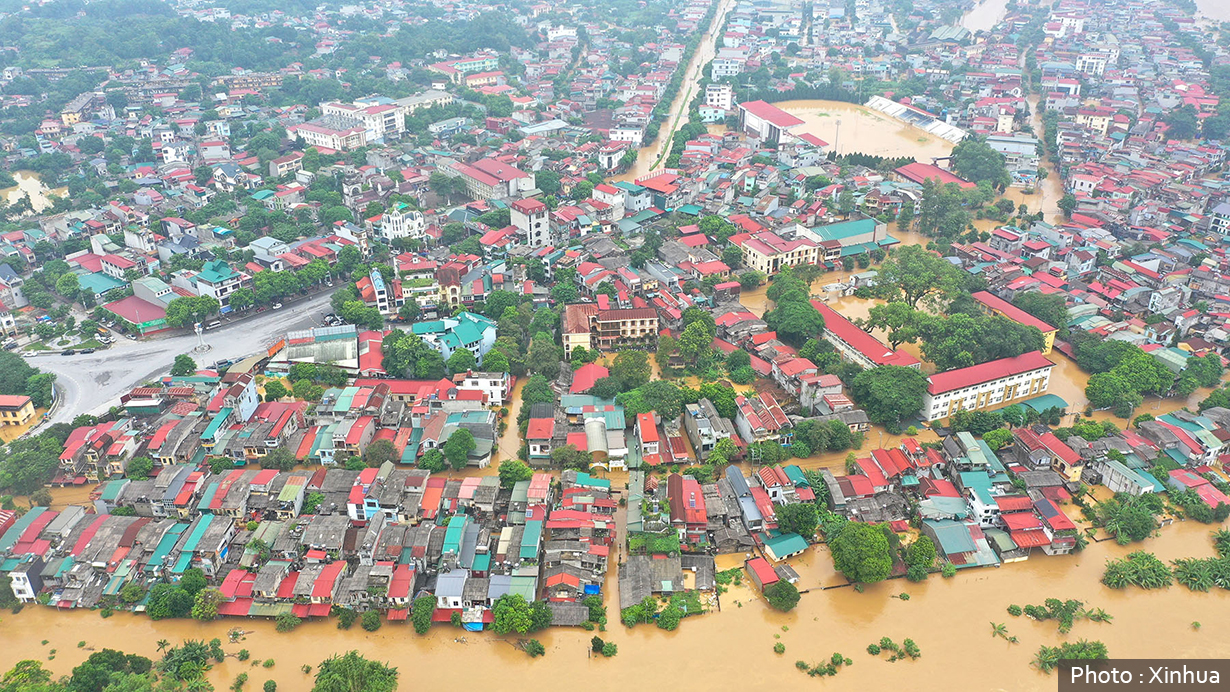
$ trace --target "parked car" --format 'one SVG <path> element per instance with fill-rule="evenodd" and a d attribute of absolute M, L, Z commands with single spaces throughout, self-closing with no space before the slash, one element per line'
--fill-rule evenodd
<path fill-rule="evenodd" d="M 8 340 L 10 341 L 5 342 L 4 347 L 5 350 L 15 350 L 18 346 L 17 342 L 13 340 Z"/>
<path fill-rule="evenodd" d="M 66 349 L 61 352 L 62 357 L 63 356 L 68 356 L 75 355 L 76 351 L 73 349 Z"/>
<path fill-rule="evenodd" d="M 81 350 L 80 353 L 83 354 L 90 354 L 95 353 L 96 349 L 91 347 L 92 348 L 86 348 Z"/>
<path fill-rule="evenodd" d="M 283 306 L 280 302 L 272 304 L 272 309 L 275 309 L 273 310 L 281 309 Z"/>

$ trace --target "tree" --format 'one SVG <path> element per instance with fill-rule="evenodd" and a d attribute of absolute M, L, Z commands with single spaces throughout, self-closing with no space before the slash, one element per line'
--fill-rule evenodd
<path fill-rule="evenodd" d="M 430 629 L 432 621 L 432 615 L 435 609 L 436 601 L 434 597 L 429 595 L 424 595 L 414 599 L 411 606 L 410 618 L 413 626 L 417 634 L 424 634 Z"/>
<path fill-rule="evenodd" d="M 217 313 L 220 309 L 220 303 L 215 299 L 208 296 L 181 296 L 169 302 L 165 311 L 165 317 L 167 324 L 173 327 L 186 327 L 198 322 L 202 322 L 210 316 Z"/>
<path fill-rule="evenodd" d="M 899 293 L 910 308 L 917 308 L 920 301 L 933 295 L 951 293 L 962 284 L 961 271 L 945 259 L 919 246 L 910 245 L 896 249 L 880 267 L 877 287 L 886 292 Z"/>
<path fill-rule="evenodd" d="M 809 540 L 813 537 L 818 526 L 818 514 L 816 504 L 809 502 L 800 502 L 780 506 L 775 509 L 780 531 L 787 533 L 796 533 Z"/>
<path fill-rule="evenodd" d="M 465 348 L 457 348 L 450 356 L 447 361 L 447 365 L 450 373 L 454 374 L 467 372 L 473 369 L 476 365 L 476 360 L 472 352 Z"/>
<path fill-rule="evenodd" d="M 777 610 L 784 612 L 789 612 L 796 606 L 800 599 L 799 590 L 788 580 L 782 579 L 764 588 L 764 594 L 770 605 Z"/>
<path fill-rule="evenodd" d="M 848 579 L 857 583 L 874 583 L 882 580 L 888 576 L 892 567 L 892 558 L 887 538 L 880 526 L 859 522 L 850 521 L 843 524 L 835 536 L 829 536 L 828 543 L 837 570 L 843 572 Z"/>
<path fill-rule="evenodd" d="M 266 382 L 264 388 L 266 401 L 276 401 L 286 396 L 288 392 L 281 380 L 274 379 Z"/>
<path fill-rule="evenodd" d="M 216 589 L 207 588 L 197 592 L 191 612 L 191 618 L 204 621 L 211 621 L 217 618 L 219 605 L 223 600 L 222 594 Z"/>
<path fill-rule="evenodd" d="M 512 633 L 523 634 L 529 632 L 532 626 L 531 611 L 531 606 L 521 594 L 506 594 L 497 598 L 492 608 L 494 617 L 493 630 L 498 634 L 507 634 Z"/>
<path fill-rule="evenodd" d="M 361 622 L 362 628 L 366 631 L 372 632 L 377 630 L 381 627 L 382 623 L 378 610 L 368 610 L 362 615 Z"/>
<path fill-rule="evenodd" d="M 543 169 L 535 172 L 535 186 L 546 195 L 556 195 L 560 190 L 560 175 L 554 171 Z"/>
<path fill-rule="evenodd" d="M 510 365 L 507 356 L 501 351 L 493 349 L 484 354 L 482 365 L 485 372 L 505 373 L 510 371 Z"/>
<path fill-rule="evenodd" d="M 1186 104 L 1181 107 L 1170 111 L 1163 120 L 1167 127 L 1166 134 L 1167 139 L 1173 139 L 1184 140 L 1196 137 L 1200 129 L 1198 115 L 1194 105 Z"/>
<path fill-rule="evenodd" d="M 275 469 L 283 471 L 288 471 L 294 468 L 298 461 L 293 453 L 287 447 L 276 447 L 263 456 L 260 460 L 261 469 Z"/>
<path fill-rule="evenodd" d="M 880 366 L 858 373 L 851 384 L 851 392 L 866 411 L 872 422 L 886 426 L 890 432 L 899 430 L 902 422 L 922 410 L 928 381 L 919 369 L 897 366 Z"/>
<path fill-rule="evenodd" d="M 396 449 L 391 440 L 383 439 L 372 441 L 363 452 L 363 458 L 368 467 L 378 467 L 387 462 L 399 460 L 399 456 Z"/>
<path fill-rule="evenodd" d="M 505 488 L 512 488 L 517 482 L 530 480 L 533 474 L 533 470 L 525 463 L 517 459 L 507 459 L 500 462 L 498 472 L 501 486 Z"/>
<path fill-rule="evenodd" d="M 129 461 L 125 469 L 125 476 L 130 479 L 137 480 L 143 480 L 148 479 L 154 467 L 154 463 L 152 459 L 143 456 L 137 457 Z"/>
<path fill-rule="evenodd" d="M 396 329 L 383 338 L 382 346 L 383 366 L 386 372 L 393 376 L 420 379 L 438 380 L 444 377 L 447 371 L 447 366 L 441 354 L 415 334 Z"/>
<path fill-rule="evenodd" d="M 987 144 L 985 138 L 974 136 L 963 139 L 952 151 L 952 167 L 961 176 L 976 183 L 988 182 L 995 188 L 1002 189 L 1011 184 L 1012 179 L 1005 165 L 1005 157 Z"/>
<path fill-rule="evenodd" d="M 350 651 L 340 657 L 336 655 L 319 663 L 312 692 L 394 692 L 398 685 L 398 670 L 386 664 L 366 659 L 356 651 Z"/>
<path fill-rule="evenodd" d="M 80 289 L 79 279 L 77 275 L 71 272 L 62 274 L 55 282 L 55 288 L 57 293 L 71 300 L 76 297 Z"/>
<path fill-rule="evenodd" d="M 447 462 L 443 454 L 440 449 L 430 449 L 423 452 L 417 461 L 416 465 L 420 468 L 427 470 L 433 473 L 441 472 L 447 468 Z"/>
<path fill-rule="evenodd" d="M 185 354 L 180 354 L 175 357 L 171 370 L 171 376 L 185 376 L 194 374 L 198 369 L 195 361 L 189 356 Z"/>
<path fill-rule="evenodd" d="M 1069 192 L 1064 194 L 1059 201 L 1057 205 L 1064 214 L 1066 218 L 1070 218 L 1078 203 L 1075 195 Z"/>
<path fill-rule="evenodd" d="M 253 292 L 249 289 L 245 287 L 241 287 L 234 290 L 231 294 L 229 300 L 229 304 L 232 309 L 241 311 L 250 308 L 255 302 L 255 298 Z"/>
<path fill-rule="evenodd" d="M 993 451 L 997 451 L 1007 444 L 1012 440 L 1012 432 L 1005 428 L 1000 428 L 984 433 L 983 440 Z"/>
<path fill-rule="evenodd" d="M 908 566 L 917 566 L 925 569 L 929 569 L 933 566 L 937 556 L 937 552 L 934 543 L 930 537 L 922 535 L 908 546 L 906 550 L 905 561 Z"/>
<path fill-rule="evenodd" d="M 621 387 L 625 390 L 634 389 L 650 381 L 652 372 L 647 353 L 640 350 L 622 350 L 617 353 L 610 369 L 610 376 L 618 381 Z"/>
<path fill-rule="evenodd" d="M 887 338 L 892 349 L 897 349 L 901 343 L 915 343 L 920 336 L 920 329 L 927 317 L 901 300 L 887 303 L 874 305 L 868 312 L 868 318 L 864 321 L 862 326 L 869 330 L 881 329 L 887 331 Z"/>
<path fill-rule="evenodd" d="M 469 453 L 476 448 L 476 443 L 472 433 L 469 429 L 458 427 L 449 437 L 443 448 L 443 453 L 449 464 L 454 470 L 459 470 L 467 466 Z"/>
<path fill-rule="evenodd" d="M 532 338 L 527 361 L 527 366 L 531 372 L 554 378 L 559 371 L 561 361 L 559 351 L 549 333 L 539 332 Z"/>
<path fill-rule="evenodd" d="M 824 319 L 806 296 L 799 298 L 790 293 L 777 303 L 774 309 L 765 313 L 764 318 L 770 329 L 776 331 L 781 340 L 798 345 L 802 344 L 808 339 L 822 332 L 824 328 Z"/>
<path fill-rule="evenodd" d="M 1061 294 L 1046 294 L 1035 291 L 1018 294 L 1013 301 L 1013 305 L 1054 327 L 1061 330 L 1065 329 L 1069 318 L 1065 297 Z"/>

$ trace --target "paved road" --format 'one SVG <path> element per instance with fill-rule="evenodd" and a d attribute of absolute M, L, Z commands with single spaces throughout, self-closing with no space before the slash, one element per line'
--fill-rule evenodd
<path fill-rule="evenodd" d="M 197 345 L 197 335 L 191 334 L 137 341 L 119 337 L 111 348 L 87 355 L 25 354 L 30 363 L 44 371 L 55 373 L 61 400 L 49 423 L 68 422 L 81 413 L 99 414 L 117 403 L 119 396 L 139 384 L 167 374 L 175 356 L 192 351 Z M 262 349 L 289 330 L 304 329 L 319 325 L 322 314 L 328 311 L 331 292 L 326 292 L 273 311 L 231 323 L 205 333 L 204 341 L 212 348 L 207 354 L 192 354 L 200 365 L 205 366 L 217 360 L 246 357 Z"/>

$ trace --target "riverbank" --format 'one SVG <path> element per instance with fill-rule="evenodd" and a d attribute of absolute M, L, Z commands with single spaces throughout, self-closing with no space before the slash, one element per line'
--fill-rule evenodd
<path fill-rule="evenodd" d="M 377 632 L 339 631 L 332 620 L 306 623 L 292 633 L 277 633 L 271 622 L 239 619 L 203 623 L 187 620 L 154 621 L 122 612 L 104 620 L 97 612 L 62 612 L 33 606 L 16 615 L 5 614 L 0 633 L 0 669 L 6 670 L 19 660 L 33 657 L 57 673 L 66 673 L 96 649 L 109 646 L 157 658 L 156 641 L 221 638 L 228 654 L 246 647 L 254 659 L 275 659 L 273 669 L 255 668 L 232 657 L 209 672 L 209 679 L 221 690 L 243 670 L 255 680 L 274 679 L 281 689 L 306 689 L 311 679 L 300 671 L 302 665 L 316 666 L 326 655 L 351 649 L 398 666 L 403 687 L 456 685 L 463 669 L 467 685 L 500 688 L 529 683 L 543 690 L 571 690 L 579 678 L 598 691 L 622 688 L 651 661 L 672 661 L 655 669 L 655 680 L 671 686 L 766 689 L 805 684 L 793 661 L 818 662 L 838 650 L 856 663 L 825 683 L 827 690 L 898 689 L 948 691 L 957 670 L 970 690 L 1053 690 L 1056 680 L 1028 666 L 1038 646 L 1085 638 L 1103 640 L 1114 658 L 1230 658 L 1230 626 L 1213 616 L 1230 606 L 1230 591 L 1198 593 L 1176 586 L 1161 591 L 1114 591 L 1099 584 L 1105 561 L 1138 549 L 1150 550 L 1164 560 L 1213 555 L 1208 526 L 1186 521 L 1163 529 L 1161 536 L 1125 547 L 1106 540 L 1069 557 L 1036 555 L 1027 562 L 961 572 L 947 581 L 935 575 L 921 585 L 898 580 L 873 585 L 860 594 L 851 588 L 819 589 L 839 582 L 826 549 L 819 545 L 791 562 L 801 576 L 800 589 L 811 589 L 792 613 L 776 613 L 747 588 L 735 588 L 722 596 L 722 611 L 686 619 L 674 633 L 643 625 L 630 630 L 616 623 L 614 593 L 606 595 L 612 625 L 606 633 L 557 628 L 533 635 L 547 647 L 546 661 L 531 659 L 512 645 L 513 639 L 437 626 L 428 635 L 417 637 L 406 623 L 386 624 Z M 1115 616 L 1113 625 L 1080 621 L 1066 638 L 1057 633 L 1055 624 L 1010 617 L 1004 610 L 1010 604 L 1038 604 L 1050 597 L 1080 599 Z M 914 639 L 924 654 L 916 661 L 892 664 L 868 656 L 865 646 L 883 636 Z M 588 639 L 596 634 L 619 645 L 618 656 L 608 659 L 587 657 Z M 989 622 L 1004 622 L 1021 643 L 1013 645 L 990 635 Z M 229 645 L 226 632 L 236 626 L 248 632 L 244 641 Z M 912 595 L 908 602 L 890 597 L 903 591 Z M 778 641 L 787 648 L 783 656 L 772 653 Z"/>

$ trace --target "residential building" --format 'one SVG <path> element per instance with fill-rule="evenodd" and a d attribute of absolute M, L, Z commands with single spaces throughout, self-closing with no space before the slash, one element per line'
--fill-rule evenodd
<path fill-rule="evenodd" d="M 946 418 L 956 411 L 985 409 L 1046 394 L 1048 388 L 1050 371 L 1055 365 L 1037 350 L 1015 357 L 996 360 L 973 366 L 935 374 L 928 378 L 928 389 L 924 398 L 923 419 L 929 422 Z"/>

